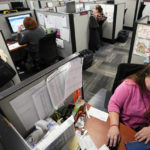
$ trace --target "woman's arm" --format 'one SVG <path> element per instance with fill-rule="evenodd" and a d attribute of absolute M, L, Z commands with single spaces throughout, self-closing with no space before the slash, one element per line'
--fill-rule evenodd
<path fill-rule="evenodd" d="M 109 112 L 110 120 L 110 128 L 108 132 L 107 139 L 107 145 L 110 147 L 114 146 L 112 147 L 114 147 L 119 143 L 120 139 L 119 124 L 119 114 L 116 112 Z"/>

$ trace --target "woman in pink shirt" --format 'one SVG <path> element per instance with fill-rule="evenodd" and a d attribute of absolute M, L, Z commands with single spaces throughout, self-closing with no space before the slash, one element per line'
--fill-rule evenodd
<path fill-rule="evenodd" d="M 140 142 L 144 140 L 146 145 L 150 140 L 150 127 L 148 127 L 150 120 L 150 64 L 148 64 L 142 70 L 137 73 L 130 76 L 121 83 L 117 88 L 111 98 L 108 106 L 108 110 L 110 118 L 110 128 L 108 134 L 108 145 L 111 147 L 115 147 L 118 142 L 120 141 L 119 124 L 120 121 L 126 125 L 127 126 L 137 131 L 138 131 L 135 136 L 135 140 L 137 140 Z"/>

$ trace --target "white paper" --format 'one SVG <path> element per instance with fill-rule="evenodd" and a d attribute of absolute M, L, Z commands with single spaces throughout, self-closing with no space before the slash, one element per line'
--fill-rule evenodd
<path fill-rule="evenodd" d="M 55 25 L 57 29 L 60 29 L 64 27 L 67 27 L 67 21 L 66 16 L 55 16 Z"/>
<path fill-rule="evenodd" d="M 32 96 L 34 103 L 36 109 L 40 119 L 41 119 L 41 120 L 46 118 L 48 116 L 52 115 L 53 111 L 53 109 L 49 94 L 46 86 L 43 87 L 35 92 Z"/>
<path fill-rule="evenodd" d="M 108 118 L 108 113 L 104 112 L 93 107 L 90 107 L 89 111 L 89 115 L 98 119 L 106 122 Z"/>
<path fill-rule="evenodd" d="M 34 1 L 30 1 L 30 4 L 31 10 L 34 10 Z"/>
<path fill-rule="evenodd" d="M 64 41 L 61 39 L 56 38 L 56 41 L 57 47 L 62 48 L 64 48 Z"/>
<path fill-rule="evenodd" d="M 100 150 L 111 150 L 104 144 L 103 146 L 98 149 Z"/>
<path fill-rule="evenodd" d="M 54 108 L 57 109 L 61 106 L 62 106 L 64 101 L 65 87 L 65 80 L 66 74 L 68 70 L 68 68 L 66 64 L 60 68 L 50 75 L 47 79 L 47 86 L 50 96 L 52 103 Z"/>
<path fill-rule="evenodd" d="M 49 8 L 53 7 L 53 3 L 51 2 L 47 2 L 47 4 Z"/>
<path fill-rule="evenodd" d="M 81 150 L 97 150 L 97 147 L 96 146 L 90 137 L 91 136 L 85 136 L 81 138 L 80 137 L 79 143 Z"/>
<path fill-rule="evenodd" d="M 33 102 L 32 95 L 39 89 L 44 86 L 45 86 L 45 82 L 43 80 L 42 82 L 36 85 L 28 90 L 11 101 L 10 100 L 10 105 L 11 105 L 13 109 L 16 113 L 18 117 L 27 131 L 33 127 L 35 122 L 36 122 L 40 119 L 38 115 Z"/>
<path fill-rule="evenodd" d="M 50 28 L 51 27 L 48 21 L 47 17 L 44 16 L 44 20 L 45 28 Z"/>
<path fill-rule="evenodd" d="M 55 22 L 55 16 L 51 15 L 48 15 L 47 18 L 47 20 L 49 24 L 50 28 L 55 28 L 56 27 Z"/>
<path fill-rule="evenodd" d="M 44 16 L 45 17 L 43 14 L 39 13 L 37 13 L 38 20 L 40 25 L 44 26 L 45 24 Z"/>
<path fill-rule="evenodd" d="M 0 10 L 9 10 L 10 8 L 9 9 L 9 4 L 2 4 L 1 2 L 0 6 Z"/>
<path fill-rule="evenodd" d="M 70 63 L 70 67 L 67 73 L 65 83 L 65 98 L 66 98 L 72 94 L 73 92 L 82 87 L 82 70 L 83 60 L 82 58 L 78 58 L 76 59 L 75 59 L 69 62 Z"/>
<path fill-rule="evenodd" d="M 65 40 L 69 42 L 70 40 L 70 30 L 66 28 L 61 28 L 60 31 L 60 35 L 61 39 Z"/>

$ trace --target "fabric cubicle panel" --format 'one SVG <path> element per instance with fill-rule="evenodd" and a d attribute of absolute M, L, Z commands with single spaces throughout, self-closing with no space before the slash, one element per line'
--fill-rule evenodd
<path fill-rule="evenodd" d="M 20 82 L 20 79 L 17 73 L 16 69 L 12 60 L 7 46 L 3 35 L 2 31 L 0 31 L 0 41 L 1 45 L 0 43 L 0 49 L 4 51 L 3 52 L 7 55 L 8 58 L 7 61 L 10 66 L 16 71 L 16 74 L 13 79 L 14 83 L 16 84 Z"/>
<path fill-rule="evenodd" d="M 144 5 L 146 5 L 143 11 L 142 15 L 143 17 L 148 15 L 149 17 L 149 22 L 150 20 L 150 2 L 144 2 Z"/>
<path fill-rule="evenodd" d="M 117 8 L 116 19 L 116 23 L 115 32 L 114 39 L 117 39 L 119 31 L 121 31 L 123 28 L 123 21 L 124 17 L 125 3 L 120 3 L 115 6 L 117 6 L 116 10 Z"/>
<path fill-rule="evenodd" d="M 35 19 L 35 16 L 34 11 L 23 11 L 21 12 L 8 14 L 4 15 L 0 15 L 0 28 L 3 32 L 5 39 L 8 39 L 12 37 L 12 34 L 10 30 L 9 26 L 7 22 L 6 17 L 18 15 L 22 14 L 31 13 L 31 14 Z"/>
<path fill-rule="evenodd" d="M 68 30 L 69 34 L 69 40 L 62 39 L 60 40 L 63 40 L 64 48 L 58 48 L 58 55 L 64 58 L 72 54 L 73 52 L 72 47 L 71 36 L 70 27 L 71 29 L 70 25 L 69 14 L 65 13 L 58 13 L 48 12 L 40 10 L 36 10 L 36 13 L 37 19 L 39 23 L 40 24 L 44 27 L 46 28 L 47 25 L 45 24 L 45 20 L 48 24 L 49 27 L 48 15 L 50 18 L 50 16 L 55 17 L 55 16 L 58 17 L 62 17 L 62 18 L 66 17 L 66 25 L 68 25 L 64 28 L 62 28 Z M 53 28 L 55 28 L 54 26 Z"/>
<path fill-rule="evenodd" d="M 136 22 L 139 23 L 148 24 L 149 18 L 149 16 L 146 16 L 141 18 Z"/>
<path fill-rule="evenodd" d="M 127 10 L 125 16 L 125 21 L 124 26 L 126 27 L 133 28 L 134 24 L 137 19 L 139 9 L 140 5 L 140 0 L 126 0 L 126 6 Z"/>
<path fill-rule="evenodd" d="M 83 11 L 83 15 L 81 11 L 81 13 L 76 13 L 72 14 L 74 15 L 74 22 L 75 36 L 76 46 L 76 50 L 77 52 L 81 51 L 85 49 L 88 49 L 89 35 L 89 25 L 90 11 L 87 11 L 87 14 L 85 11 L 85 15 Z"/>

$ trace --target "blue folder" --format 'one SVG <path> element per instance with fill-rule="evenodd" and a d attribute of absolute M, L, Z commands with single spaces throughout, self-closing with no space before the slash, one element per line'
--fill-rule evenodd
<path fill-rule="evenodd" d="M 150 150 L 150 142 L 147 144 L 145 144 L 145 141 L 141 142 L 133 141 L 134 142 L 129 142 L 125 143 L 126 149 L 129 150 Z"/>

